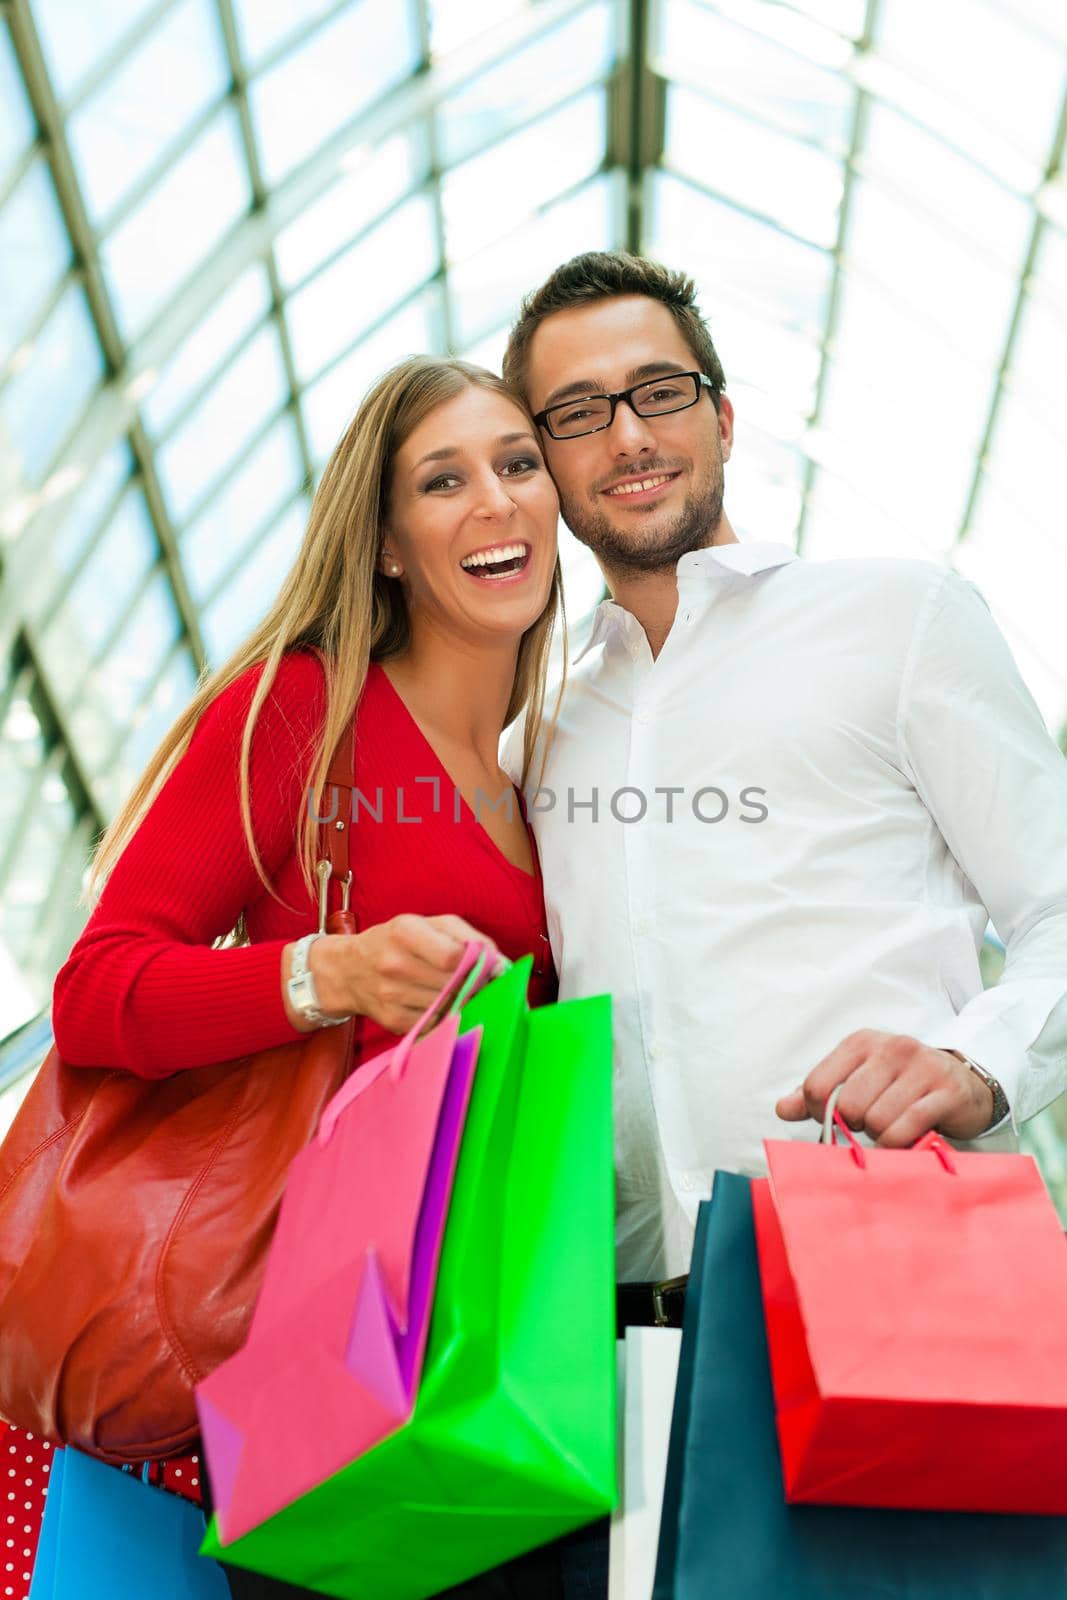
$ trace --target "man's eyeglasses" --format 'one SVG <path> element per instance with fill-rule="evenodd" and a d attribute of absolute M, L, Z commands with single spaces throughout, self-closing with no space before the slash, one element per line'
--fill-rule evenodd
<path fill-rule="evenodd" d="M 571 439 L 611 427 L 619 401 L 625 401 L 637 416 L 648 417 L 662 415 L 688 408 L 697 403 L 703 386 L 716 393 L 715 384 L 702 372 L 671 373 L 612 394 L 596 393 L 578 397 L 549 407 L 534 416 L 535 423 L 545 428 L 552 438 Z"/>

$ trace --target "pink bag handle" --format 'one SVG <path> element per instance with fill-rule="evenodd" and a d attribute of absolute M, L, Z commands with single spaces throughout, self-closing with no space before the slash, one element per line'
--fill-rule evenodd
<path fill-rule="evenodd" d="M 357 1069 L 343 1084 L 327 1105 L 321 1116 L 316 1137 L 320 1147 L 329 1142 L 340 1116 L 387 1067 L 394 1079 L 402 1076 L 415 1044 L 430 1021 L 436 1018 L 447 1005 L 450 1011 L 457 1010 L 474 991 L 482 986 L 491 976 L 486 969 L 486 946 L 479 941 L 468 941 L 455 969 L 424 1013 L 394 1048 L 379 1058 L 381 1064 L 378 1071 L 364 1072 Z"/>
<path fill-rule="evenodd" d="M 820 1143 L 833 1146 L 836 1142 L 835 1131 L 840 1130 L 851 1149 L 854 1160 L 859 1167 L 866 1168 L 865 1153 L 838 1110 L 837 1105 L 843 1085 L 839 1083 L 831 1093 L 826 1106 Z M 944 1138 L 934 1130 L 929 1130 L 909 1148 L 913 1151 L 930 1151 L 936 1155 L 947 1172 L 955 1175 L 957 1170 L 950 1147 L 945 1142 Z"/>

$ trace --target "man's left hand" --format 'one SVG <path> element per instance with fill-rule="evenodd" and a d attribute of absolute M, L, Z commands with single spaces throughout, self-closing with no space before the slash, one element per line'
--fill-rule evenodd
<path fill-rule="evenodd" d="M 953 1139 L 971 1140 L 989 1129 L 994 1104 L 992 1091 L 969 1066 L 948 1051 L 932 1048 L 909 1036 L 861 1029 L 846 1038 L 813 1068 L 800 1087 L 777 1101 L 776 1114 L 784 1120 L 823 1119 L 828 1098 L 837 1085 L 843 1085 L 836 1107 L 851 1130 L 864 1132 L 881 1147 L 908 1147 L 932 1128 Z"/>

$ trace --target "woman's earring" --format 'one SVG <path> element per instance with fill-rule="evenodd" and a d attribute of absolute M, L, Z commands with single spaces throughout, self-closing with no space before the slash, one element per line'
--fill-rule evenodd
<path fill-rule="evenodd" d="M 394 561 L 389 563 L 389 571 L 390 575 L 395 577 L 400 575 L 401 571 L 400 565 Z"/>

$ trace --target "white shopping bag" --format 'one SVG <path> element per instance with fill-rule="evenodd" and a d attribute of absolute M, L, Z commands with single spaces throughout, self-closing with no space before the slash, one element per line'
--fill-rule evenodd
<path fill-rule="evenodd" d="M 631 1327 L 618 1345 L 618 1435 L 620 1499 L 610 1526 L 608 1600 L 650 1600 L 653 1589 L 672 1415 L 682 1335 L 680 1329 Z"/>

